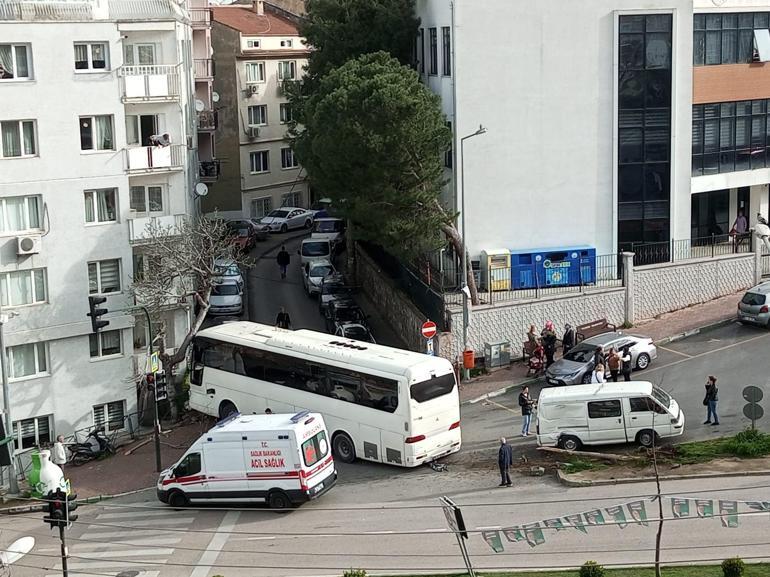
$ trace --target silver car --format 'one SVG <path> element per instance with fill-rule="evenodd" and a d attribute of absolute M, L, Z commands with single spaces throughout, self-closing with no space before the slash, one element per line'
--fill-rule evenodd
<path fill-rule="evenodd" d="M 597 347 L 601 346 L 606 354 L 610 347 L 618 350 L 630 344 L 631 363 L 634 369 L 642 370 L 647 368 L 652 360 L 657 359 L 657 350 L 651 338 L 642 336 L 626 334 L 619 332 L 608 332 L 582 341 L 572 349 L 562 358 L 553 363 L 545 372 L 546 382 L 550 385 L 567 385 L 589 383 L 594 369 L 594 354 Z"/>
<path fill-rule="evenodd" d="M 335 270 L 331 262 L 327 260 L 320 260 L 305 264 L 303 268 L 303 284 L 309 297 L 320 294 L 322 281 L 327 277 L 335 273 Z"/>
<path fill-rule="evenodd" d="M 770 299 L 768 299 L 768 293 L 770 293 L 770 282 L 765 282 L 750 289 L 745 293 L 738 305 L 738 319 L 741 323 L 754 324 L 767 327 L 770 320 Z"/>

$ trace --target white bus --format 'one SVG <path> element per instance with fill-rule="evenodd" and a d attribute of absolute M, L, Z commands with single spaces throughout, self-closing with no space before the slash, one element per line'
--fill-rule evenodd
<path fill-rule="evenodd" d="M 419 465 L 459 450 L 461 445 L 459 394 L 452 365 L 445 359 L 306 330 L 291 331 L 245 321 L 225 324 L 200 331 L 194 339 L 189 406 L 195 410 L 221 419 L 233 413 L 263 413 L 268 407 L 274 413 L 291 413 L 306 410 L 322 413 L 330 433 L 335 459 L 350 463 L 357 458 L 410 467 Z"/>

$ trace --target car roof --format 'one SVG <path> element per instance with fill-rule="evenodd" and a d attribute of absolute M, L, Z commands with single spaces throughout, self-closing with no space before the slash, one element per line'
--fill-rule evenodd
<path fill-rule="evenodd" d="M 631 336 L 623 333 L 611 331 L 584 340 L 581 344 L 602 345 L 606 344 L 624 337 Z"/>
<path fill-rule="evenodd" d="M 751 288 L 746 292 L 762 294 L 766 294 L 770 293 L 770 282 L 765 282 Z"/>
<path fill-rule="evenodd" d="M 305 210 L 298 207 L 294 207 L 282 206 L 272 210 L 284 210 L 291 211 L 299 209 L 300 210 Z"/>
<path fill-rule="evenodd" d="M 596 384 L 576 385 L 543 389 L 539 395 L 538 402 L 542 405 L 544 401 L 563 402 L 570 401 L 599 400 L 631 395 L 651 395 L 653 384 L 646 381 L 632 381 L 630 382 L 609 382 Z"/>
<path fill-rule="evenodd" d="M 225 285 L 230 284 L 235 285 L 239 285 L 238 281 L 231 277 L 216 276 L 212 278 L 213 284 L 218 285 Z"/>
<path fill-rule="evenodd" d="M 318 259 L 320 260 L 311 261 L 309 264 L 310 268 L 312 268 L 320 266 L 333 266 L 330 260 L 326 259 Z"/>
<path fill-rule="evenodd" d="M 360 308 L 358 304 L 354 300 L 347 298 L 343 298 L 341 299 L 337 299 L 329 303 L 336 308 Z"/>

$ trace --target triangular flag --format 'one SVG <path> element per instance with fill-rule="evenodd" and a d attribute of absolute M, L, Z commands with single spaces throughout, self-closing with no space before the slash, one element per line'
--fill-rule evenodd
<path fill-rule="evenodd" d="M 709 517 L 713 517 L 714 511 L 713 504 L 713 500 L 703 499 L 695 499 L 697 515 L 702 518 Z"/>
<path fill-rule="evenodd" d="M 647 518 L 645 505 L 645 501 L 639 500 L 641 501 L 636 501 L 627 503 L 626 506 L 632 519 L 637 523 L 647 526 L 649 525 Z"/>
<path fill-rule="evenodd" d="M 502 531 L 504 535 L 509 542 L 516 542 L 520 541 L 524 539 L 524 536 L 520 526 L 516 526 L 504 528 L 503 527 Z"/>
<path fill-rule="evenodd" d="M 676 518 L 685 518 L 690 516 L 690 500 L 685 498 L 679 498 L 674 497 L 670 498 L 673 516 Z"/>
<path fill-rule="evenodd" d="M 526 538 L 528 544 L 532 547 L 543 544 L 545 542 L 545 538 L 542 530 L 539 523 L 531 523 L 533 524 L 523 525 Z"/>
<path fill-rule="evenodd" d="M 738 510 L 738 503 L 735 501 L 726 501 L 720 500 L 719 502 L 720 518 L 723 526 L 726 527 L 733 528 L 738 527 L 739 523 L 737 514 Z"/>
<path fill-rule="evenodd" d="M 555 529 L 557 532 L 565 530 L 568 528 L 564 524 L 560 518 L 553 518 L 549 519 L 543 521 L 543 525 L 547 528 L 551 529 Z"/>
<path fill-rule="evenodd" d="M 573 514 L 563 517 L 569 524 L 569 526 L 582 532 L 588 534 L 586 529 L 582 514 Z"/>
<path fill-rule="evenodd" d="M 596 526 L 605 524 L 604 516 L 599 508 L 594 510 L 588 511 L 583 514 L 587 522 L 587 525 L 592 525 Z"/>
<path fill-rule="evenodd" d="M 499 530 L 481 530 L 482 537 L 493 550 L 494 552 L 499 553 L 504 551 L 503 545 L 500 536 Z"/>
<path fill-rule="evenodd" d="M 615 524 L 621 529 L 623 529 L 629 525 L 626 519 L 624 510 L 622 505 L 605 508 L 606 512 L 612 517 Z"/>

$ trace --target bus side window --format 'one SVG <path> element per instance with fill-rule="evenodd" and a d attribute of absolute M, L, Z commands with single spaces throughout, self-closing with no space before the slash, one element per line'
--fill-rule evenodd
<path fill-rule="evenodd" d="M 190 368 L 190 383 L 199 386 L 202 384 L 202 380 L 204 364 L 204 350 L 207 344 L 203 341 L 199 340 L 193 344 L 192 365 Z"/>

